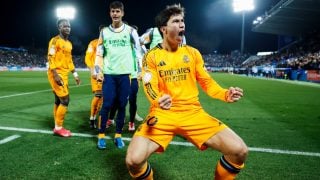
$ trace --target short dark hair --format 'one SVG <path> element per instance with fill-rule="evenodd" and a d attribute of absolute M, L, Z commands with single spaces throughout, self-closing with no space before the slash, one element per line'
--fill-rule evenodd
<path fill-rule="evenodd" d="M 105 24 L 101 24 L 100 26 L 99 24 L 99 32 L 105 27 L 107 26 Z"/>
<path fill-rule="evenodd" d="M 131 25 L 131 27 L 138 31 L 138 26 L 134 25 Z"/>
<path fill-rule="evenodd" d="M 166 26 L 168 21 L 169 20 L 171 16 L 180 14 L 184 15 L 184 8 L 179 4 L 172 4 L 174 5 L 169 5 L 157 15 L 155 19 L 155 23 L 156 27 L 160 29 L 162 26 Z"/>
<path fill-rule="evenodd" d="M 60 18 L 62 19 L 58 19 L 57 22 L 57 27 L 59 28 L 62 23 L 65 22 L 69 22 L 69 20 L 64 18 Z"/>
<path fill-rule="evenodd" d="M 124 11 L 124 6 L 122 2 L 118 1 L 114 1 L 110 3 L 109 8 L 110 9 L 122 9 L 120 10 Z"/>

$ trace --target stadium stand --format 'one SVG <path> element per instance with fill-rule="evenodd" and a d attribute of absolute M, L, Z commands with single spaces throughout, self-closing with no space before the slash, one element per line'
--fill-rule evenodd
<path fill-rule="evenodd" d="M 320 17 L 320 0 L 280 0 L 277 4 L 263 15 L 253 24 L 252 31 L 259 33 L 265 33 L 279 35 L 279 41 L 285 39 L 290 39 L 289 43 L 279 44 L 278 51 L 273 53 L 270 55 L 261 56 L 251 55 L 241 55 L 237 54 L 236 56 L 222 55 L 209 55 L 203 56 L 209 69 L 225 71 L 223 70 L 228 69 L 229 72 L 231 66 L 234 73 L 244 74 L 257 76 L 278 78 L 305 81 L 320 82 L 320 19 L 315 17 Z"/>
<path fill-rule="evenodd" d="M 211 54 L 203 55 L 207 69 L 210 71 L 220 71 L 259 76 L 305 81 L 320 82 L 320 17 L 320 1 L 318 0 L 280 0 L 277 4 L 263 14 L 258 22 L 254 23 L 252 27 L 252 32 L 273 34 L 279 36 L 279 41 L 290 41 L 283 43 L 279 43 L 278 51 L 270 55 L 258 56 L 255 54 L 242 54 L 238 51 L 234 51 L 229 54 Z M 44 50 L 35 52 L 27 50 L 23 48 L 16 48 L 0 47 L 0 71 L 13 69 L 15 70 L 24 67 L 32 68 L 36 67 L 45 69 L 46 59 L 46 53 Z M 86 69 L 83 55 L 73 55 L 75 67 Z"/>
<path fill-rule="evenodd" d="M 46 70 L 46 61 L 47 63 L 46 52 L 43 50 L 39 50 L 34 52 L 30 52 L 26 49 L 22 48 L 20 48 L 0 47 L 0 71 L 7 70 L 17 70 L 26 69 L 31 70 L 33 69 L 37 70 L 41 69 Z M 74 55 L 73 57 L 74 63 L 77 68 L 86 68 L 85 64 L 84 63 L 83 56 L 79 55 Z"/>

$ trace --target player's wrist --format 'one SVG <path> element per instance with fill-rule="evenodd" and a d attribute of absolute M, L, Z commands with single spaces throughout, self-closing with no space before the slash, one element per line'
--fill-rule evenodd
<path fill-rule="evenodd" d="M 73 73 L 74 78 L 78 78 L 79 76 L 77 72 L 76 71 L 74 72 Z"/>

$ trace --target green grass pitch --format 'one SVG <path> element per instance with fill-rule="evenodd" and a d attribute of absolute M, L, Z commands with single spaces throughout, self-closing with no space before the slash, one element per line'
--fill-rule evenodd
<path fill-rule="evenodd" d="M 65 127 L 79 135 L 68 138 L 63 138 L 51 135 L 54 124 L 52 117 L 52 113 L 54 98 L 47 80 L 46 72 L 0 72 L 0 179 L 108 179 L 117 180 L 130 179 L 125 164 L 126 149 L 117 149 L 111 139 L 107 139 L 107 148 L 104 152 L 96 149 L 96 137 L 97 131 L 89 129 L 88 119 L 92 95 L 89 83 L 89 72 L 79 72 L 82 81 L 82 86 L 76 86 L 70 75 L 70 95 L 71 99 L 68 112 L 65 121 Z M 275 179 L 320 179 L 320 85 L 282 80 L 274 80 L 226 74 L 213 73 L 213 77 L 222 87 L 238 86 L 244 89 L 245 95 L 241 101 L 231 104 L 211 99 L 200 89 L 200 99 L 203 106 L 208 113 L 216 117 L 228 125 L 243 138 L 250 150 L 244 170 L 239 174 L 238 179 L 248 180 Z M 164 180 L 181 179 L 185 180 L 204 179 L 212 179 L 215 166 L 221 154 L 213 150 L 199 151 L 194 146 L 189 146 L 183 138 L 177 136 L 173 142 L 182 142 L 170 145 L 165 153 L 152 155 L 149 160 L 154 170 L 154 178 Z M 141 88 L 138 95 L 138 112 L 142 117 L 147 114 L 149 104 Z M 132 134 L 127 131 L 128 126 L 126 121 L 123 135 L 126 139 L 125 143 L 127 148 Z M 107 136 L 114 137 L 114 126 L 106 131 Z"/>

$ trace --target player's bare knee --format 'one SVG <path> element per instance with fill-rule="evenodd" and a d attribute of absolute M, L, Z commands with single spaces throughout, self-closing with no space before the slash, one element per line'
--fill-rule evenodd
<path fill-rule="evenodd" d="M 57 105 L 61 104 L 60 103 L 60 100 L 59 99 L 55 99 L 55 102 L 53 102 Z"/>
<path fill-rule="evenodd" d="M 126 162 L 127 166 L 134 169 L 139 168 L 142 166 L 145 161 L 145 159 L 141 158 L 142 157 L 134 154 L 136 153 L 128 153 L 126 157 Z"/>
<path fill-rule="evenodd" d="M 248 148 L 245 143 L 241 142 L 243 143 L 240 143 L 234 146 L 233 156 L 239 161 L 240 161 L 244 162 L 248 154 Z"/>
<path fill-rule="evenodd" d="M 68 106 L 69 102 L 69 98 L 64 98 L 66 99 L 61 99 L 60 101 L 60 105 L 61 104 L 65 106 Z"/>

